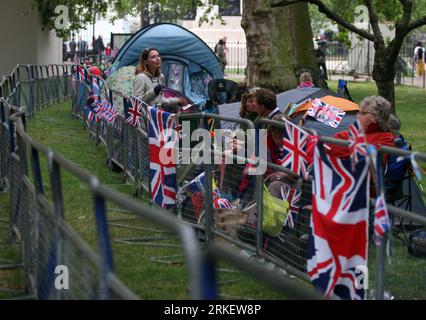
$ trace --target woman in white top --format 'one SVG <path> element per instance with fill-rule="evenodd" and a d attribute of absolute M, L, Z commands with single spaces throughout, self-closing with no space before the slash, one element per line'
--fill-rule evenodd
<path fill-rule="evenodd" d="M 161 93 L 161 91 L 164 86 L 165 80 L 164 76 L 161 72 L 161 65 L 162 61 L 158 50 L 154 48 L 147 48 L 141 54 L 139 63 L 136 68 L 135 72 L 136 76 L 133 87 L 133 95 L 141 99 L 146 103 L 150 105 L 158 105 L 165 109 L 169 109 L 185 102 L 184 98 L 165 98 Z"/>

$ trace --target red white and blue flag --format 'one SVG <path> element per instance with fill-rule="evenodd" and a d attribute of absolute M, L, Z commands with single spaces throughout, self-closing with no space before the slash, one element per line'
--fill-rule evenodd
<path fill-rule="evenodd" d="M 85 69 L 85 68 L 80 65 L 77 65 L 78 80 L 84 83 L 86 82 L 87 77 L 87 73 Z"/>
<path fill-rule="evenodd" d="M 375 243 L 378 247 L 382 244 L 386 233 L 390 230 L 390 221 L 388 213 L 385 202 L 384 194 L 381 194 L 376 200 L 375 208 L 374 223 L 374 233 Z"/>
<path fill-rule="evenodd" d="M 214 208 L 217 209 L 234 209 L 235 207 L 228 199 L 224 198 L 216 198 L 218 199 L 214 199 L 213 204 Z"/>
<path fill-rule="evenodd" d="M 113 123 L 118 115 L 118 111 L 115 105 L 111 104 L 107 99 L 101 98 L 96 104 L 95 112 L 96 112 L 98 118 L 104 120 L 109 124 Z"/>
<path fill-rule="evenodd" d="M 311 225 L 308 243 L 308 259 L 307 270 L 313 285 L 327 297 L 335 296 L 344 299 L 364 299 L 365 290 L 358 282 L 359 274 L 367 267 L 368 233 L 368 216 L 369 172 L 366 158 L 360 158 L 353 172 L 351 168 L 351 163 L 349 159 L 344 159 L 331 156 L 324 151 L 322 144 L 318 144 L 315 148 L 314 155 L 314 176 L 313 187 Z"/>
<path fill-rule="evenodd" d="M 127 110 L 128 115 L 126 121 L 130 126 L 136 127 L 140 127 L 142 115 L 143 115 L 143 110 L 144 106 L 143 105 L 143 101 L 137 98 L 132 96 L 131 98 L 130 96 L 131 103 L 131 107 Z"/>
<path fill-rule="evenodd" d="M 285 225 L 291 228 L 294 228 L 297 217 L 298 214 L 300 210 L 299 206 L 299 202 L 301 198 L 301 190 L 300 190 L 293 188 L 286 188 L 283 192 L 283 199 L 287 199 L 288 203 L 289 203 L 289 207 L 285 223 Z"/>
<path fill-rule="evenodd" d="M 304 131 L 298 127 L 288 121 L 285 121 L 285 127 L 283 139 L 281 148 L 281 154 L 277 160 L 277 164 L 289 169 L 306 179 L 308 178 L 307 166 L 308 166 L 307 162 L 308 158 L 306 150 L 309 137 L 309 134 Z"/>
<path fill-rule="evenodd" d="M 100 90 L 102 86 L 102 80 L 94 76 L 92 78 L 92 89 L 93 97 L 94 97 L 96 101 L 100 95 Z"/>
<path fill-rule="evenodd" d="M 156 204 L 164 208 L 169 208 L 175 204 L 176 192 L 176 162 L 174 159 L 174 150 L 177 136 L 174 129 L 174 114 L 169 113 L 152 107 L 148 107 L 147 118 L 149 145 L 150 177 L 151 196 Z"/>
<path fill-rule="evenodd" d="M 348 129 L 349 135 L 348 139 L 349 143 L 350 156 L 352 167 L 353 169 L 356 163 L 358 162 L 359 158 L 366 157 L 367 153 L 367 141 L 364 133 L 361 127 L 359 120 L 356 120 Z"/>
<path fill-rule="evenodd" d="M 346 112 L 336 107 L 329 105 L 323 101 L 319 99 L 314 99 L 312 102 L 311 107 L 308 109 L 307 114 L 308 115 L 315 118 L 316 120 L 334 128 L 337 128 L 340 123 L 345 115 Z"/>

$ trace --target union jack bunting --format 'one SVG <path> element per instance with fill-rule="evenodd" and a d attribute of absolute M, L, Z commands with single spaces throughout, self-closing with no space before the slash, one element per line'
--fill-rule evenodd
<path fill-rule="evenodd" d="M 128 110 L 128 116 L 126 120 L 126 124 L 127 123 L 131 126 L 136 127 L 134 126 L 140 127 L 143 109 L 143 102 L 139 99 L 135 97 L 130 97 L 131 102 L 131 106 Z"/>
<path fill-rule="evenodd" d="M 285 121 L 285 126 L 284 135 L 281 148 L 281 154 L 277 160 L 277 164 L 282 166 L 291 170 L 295 173 L 300 175 L 307 179 L 308 175 L 307 168 L 307 154 L 306 152 L 309 135 L 298 127 L 294 125 L 288 121 Z"/>
<path fill-rule="evenodd" d="M 296 219 L 300 209 L 298 205 L 301 198 L 301 190 L 299 190 L 292 188 L 285 188 L 285 190 L 283 190 L 283 199 L 287 199 L 288 203 L 289 203 L 289 207 L 285 223 L 285 225 L 291 228 L 294 228 Z"/>
<path fill-rule="evenodd" d="M 361 128 L 361 125 L 358 119 L 348 128 L 349 136 L 348 140 L 349 142 L 350 158 L 351 160 L 352 168 L 354 168 L 360 157 L 365 157 L 367 154 L 367 143 L 365 135 Z"/>
<path fill-rule="evenodd" d="M 95 104 L 94 111 L 96 114 L 96 119 L 98 122 L 102 120 L 104 117 L 104 113 L 105 109 L 109 103 L 108 102 L 107 100 L 101 98 L 100 100 L 95 101 Z"/>
<path fill-rule="evenodd" d="M 148 107 L 147 118 L 149 145 L 150 176 L 151 196 L 155 203 L 164 208 L 168 208 L 175 204 L 175 200 L 176 194 L 175 190 L 176 184 L 176 167 L 174 159 L 174 145 L 176 137 L 174 133 L 174 114 L 159 110 L 153 107 Z"/>
<path fill-rule="evenodd" d="M 376 246 L 380 246 L 383 242 L 384 237 L 386 233 L 390 228 L 390 221 L 387 209 L 385 203 L 384 195 L 382 193 L 376 200 L 375 208 L 374 223 L 374 234 L 375 242 Z"/>
<path fill-rule="evenodd" d="M 118 115 L 118 111 L 116 106 L 113 104 L 108 103 L 108 107 L 104 110 L 104 120 L 109 124 L 113 124 L 115 121 Z"/>
<path fill-rule="evenodd" d="M 318 144 L 315 148 L 314 155 L 314 179 L 312 187 L 312 209 L 310 235 L 308 241 L 308 257 L 307 270 L 314 286 L 328 297 L 335 296 L 344 299 L 364 299 L 364 288 L 358 282 L 360 274 L 367 265 L 368 235 L 368 200 L 369 172 L 366 158 L 361 158 L 352 172 L 350 160 L 329 156 L 324 150 L 322 144 Z"/>

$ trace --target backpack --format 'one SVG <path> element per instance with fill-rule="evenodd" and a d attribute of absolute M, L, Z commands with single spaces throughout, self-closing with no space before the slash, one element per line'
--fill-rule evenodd
<path fill-rule="evenodd" d="M 423 56 L 424 48 L 422 47 L 420 47 L 417 52 L 418 61 L 419 60 L 423 60 Z"/>

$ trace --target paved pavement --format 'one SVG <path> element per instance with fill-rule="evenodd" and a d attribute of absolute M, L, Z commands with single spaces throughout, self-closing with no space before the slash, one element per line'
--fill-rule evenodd
<path fill-rule="evenodd" d="M 346 74 L 335 74 L 330 76 L 330 80 L 336 81 L 342 79 L 350 81 L 361 82 L 373 81 L 372 77 L 363 75 L 359 75 L 355 76 Z M 415 77 L 404 77 L 401 79 L 401 83 L 406 85 L 419 87 L 422 88 L 426 88 L 426 78 L 417 76 Z M 243 82 L 245 77 L 244 74 L 226 74 L 224 78 L 239 82 Z"/>

